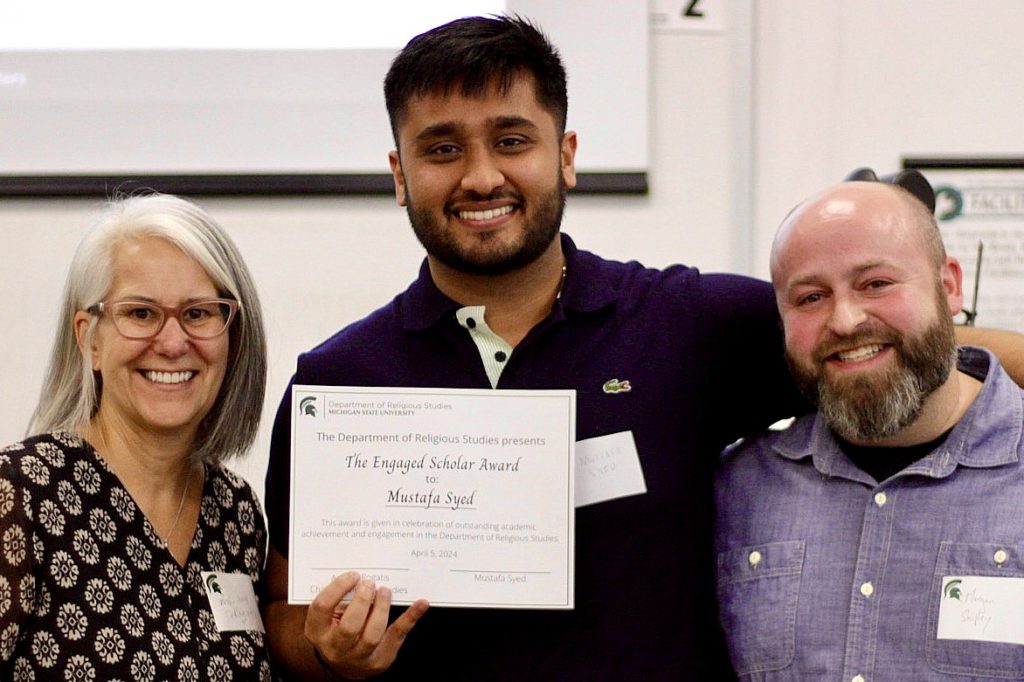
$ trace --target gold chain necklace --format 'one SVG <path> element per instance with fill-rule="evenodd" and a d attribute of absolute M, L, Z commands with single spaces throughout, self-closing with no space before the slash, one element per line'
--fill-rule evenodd
<path fill-rule="evenodd" d="M 176 514 L 173 523 L 165 535 L 161 535 L 161 539 L 169 546 L 169 542 L 177 526 L 182 514 L 184 504 L 191 481 L 194 466 L 190 466 L 189 470 L 181 496 Z"/>
<path fill-rule="evenodd" d="M 180 520 L 195 466 L 190 463 L 188 472 L 174 520 L 166 534 L 161 534 L 156 527 L 151 519 L 150 524 L 157 535 L 167 546 Z M 126 481 L 120 475 L 111 458 L 100 455 L 109 469 L 120 482 L 127 491 Z M 97 431 L 95 441 L 92 446 L 98 455 L 101 451 L 99 446 L 102 445 L 102 450 L 107 450 L 106 440 L 101 431 Z M 88 442 L 89 440 L 83 431 L 82 438 Z M 142 511 L 141 506 L 136 499 L 136 506 Z"/>

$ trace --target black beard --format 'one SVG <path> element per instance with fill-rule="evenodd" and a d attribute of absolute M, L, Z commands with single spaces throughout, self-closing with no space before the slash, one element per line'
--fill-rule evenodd
<path fill-rule="evenodd" d="M 407 203 L 407 213 L 414 232 L 428 254 L 441 263 L 459 272 L 475 275 L 501 275 L 518 270 L 536 261 L 548 248 L 559 232 L 567 194 L 560 177 L 558 186 L 548 194 L 538 199 L 534 217 L 527 225 L 519 242 L 502 251 L 477 253 L 462 249 L 443 225 L 438 225 L 429 211 L 416 208 L 411 198 Z M 490 197 L 468 197 L 475 200 L 485 201 L 500 198 L 513 198 L 517 201 L 515 210 L 525 210 L 520 196 L 510 197 L 506 194 L 497 194 Z M 494 236 L 487 233 L 480 233 L 479 238 L 482 246 Z M 407 187 L 405 195 L 410 196 Z"/>
<path fill-rule="evenodd" d="M 886 334 L 868 331 L 850 338 L 846 343 L 850 346 L 860 345 L 857 337 L 864 336 L 866 341 L 881 341 L 891 343 L 896 354 L 897 365 L 881 375 L 861 376 L 837 382 L 829 380 L 821 370 L 825 358 L 815 358 L 816 371 L 801 367 L 787 354 L 787 361 L 798 386 L 805 396 L 817 405 L 820 413 L 836 434 L 851 442 L 868 443 L 890 437 L 914 422 L 920 414 L 926 399 L 945 382 L 956 363 L 957 354 L 952 319 L 940 304 L 938 320 L 917 337 L 901 336 L 890 330 Z"/>

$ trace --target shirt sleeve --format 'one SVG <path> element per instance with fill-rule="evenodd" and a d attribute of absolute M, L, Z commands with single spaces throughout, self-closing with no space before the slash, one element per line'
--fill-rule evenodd
<path fill-rule="evenodd" d="M 0 467 L 0 620 L 0 660 L 7 661 L 13 656 L 23 626 L 35 602 L 36 588 L 32 567 L 32 527 L 27 509 L 27 492 L 17 482 L 9 465 Z"/>
<path fill-rule="evenodd" d="M 270 546 L 284 557 L 288 557 L 290 508 L 291 436 L 291 395 L 295 377 L 293 376 L 286 389 L 280 403 L 271 434 L 268 467 L 265 482 L 265 508 Z"/>
<path fill-rule="evenodd" d="M 697 319 L 706 321 L 705 328 L 701 330 L 705 352 L 718 379 L 715 383 L 714 397 L 720 418 L 728 424 L 727 432 L 733 440 L 761 431 L 778 420 L 807 413 L 813 408 L 800 394 L 787 368 L 784 351 L 784 334 L 773 290 L 769 282 L 744 276 L 725 274 L 709 274 L 700 276 L 698 304 L 702 309 Z"/>

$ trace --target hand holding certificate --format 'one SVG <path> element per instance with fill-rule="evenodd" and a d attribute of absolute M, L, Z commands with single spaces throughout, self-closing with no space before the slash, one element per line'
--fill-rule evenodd
<path fill-rule="evenodd" d="M 423 597 L 435 605 L 487 607 L 573 608 L 574 453 L 575 394 L 571 391 L 528 391 L 360 388 L 299 386 L 293 387 L 292 507 L 289 564 L 289 602 L 308 604 L 333 577 L 352 569 L 391 589 L 395 604 Z"/>

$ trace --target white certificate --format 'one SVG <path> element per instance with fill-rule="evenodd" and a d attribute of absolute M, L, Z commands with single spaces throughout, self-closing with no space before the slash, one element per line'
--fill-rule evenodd
<path fill-rule="evenodd" d="M 335 576 L 352 569 L 392 589 L 393 603 L 404 604 L 422 597 L 439 606 L 557 609 L 573 609 L 575 391 L 488 390 L 383 388 L 294 385 L 293 392 L 290 542 L 289 547 L 289 603 L 308 603 Z"/>

